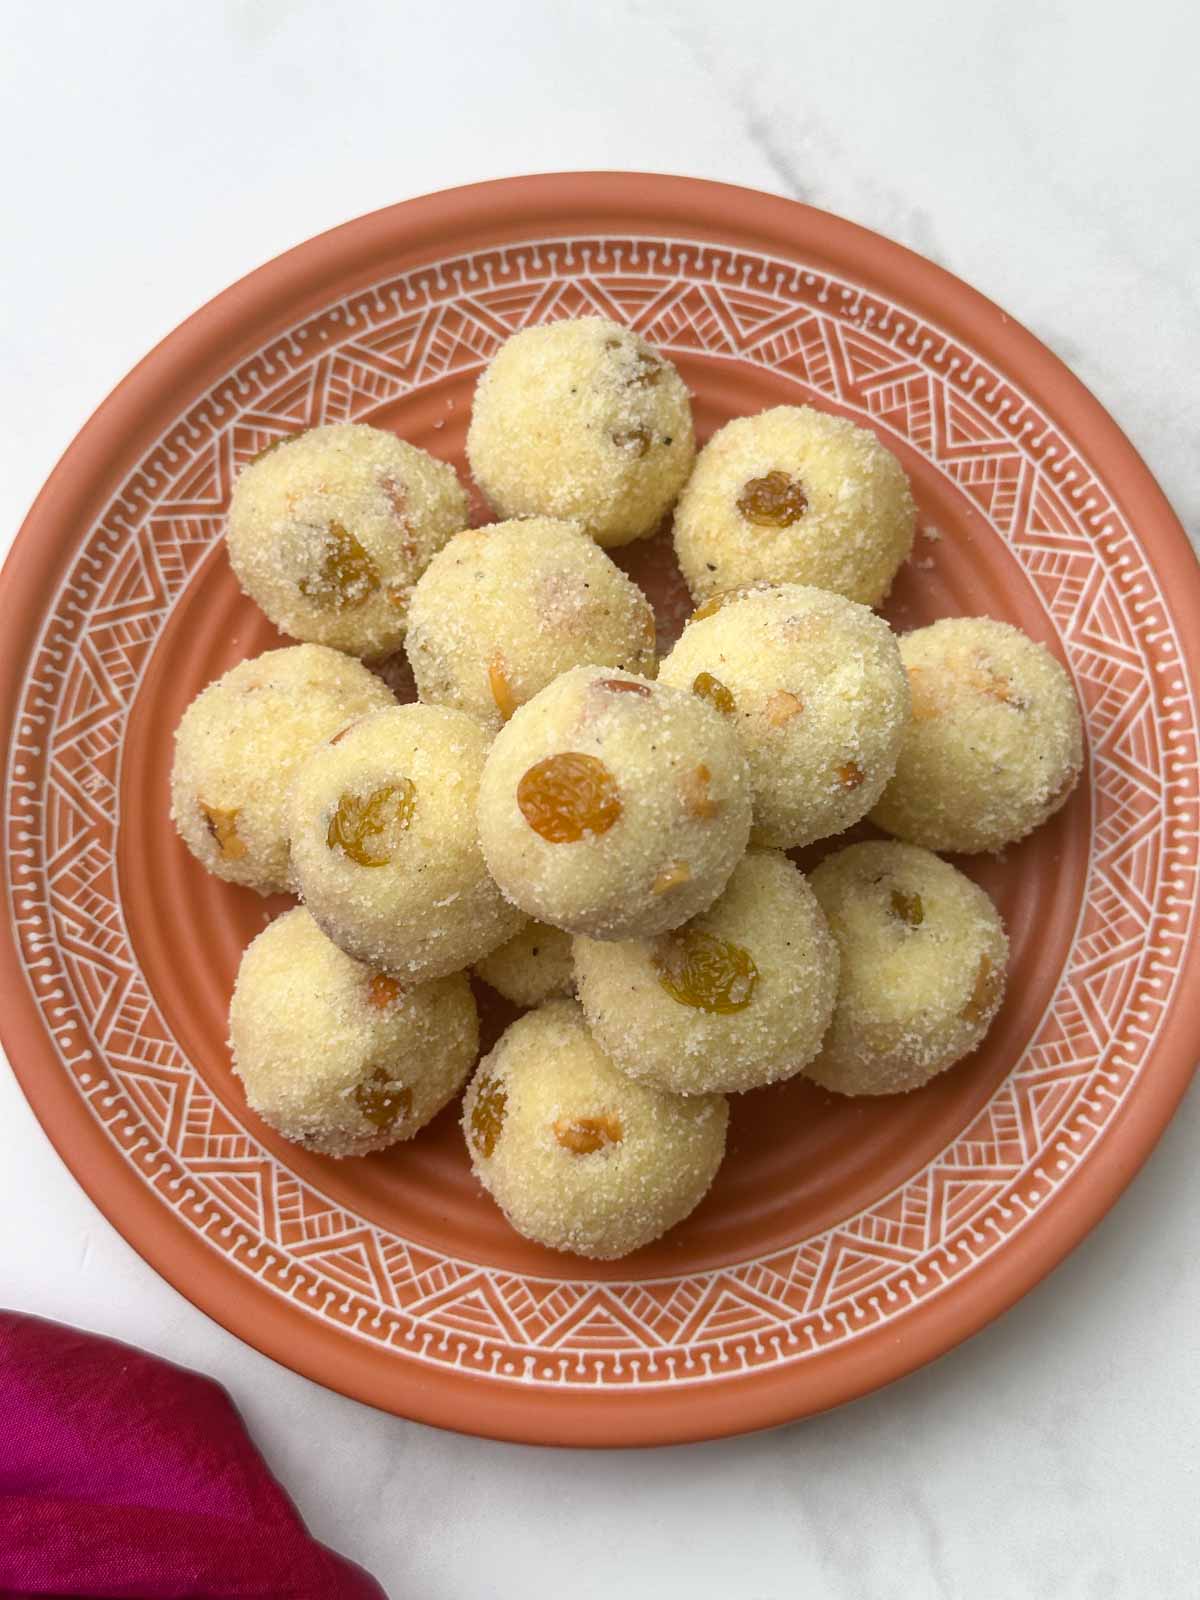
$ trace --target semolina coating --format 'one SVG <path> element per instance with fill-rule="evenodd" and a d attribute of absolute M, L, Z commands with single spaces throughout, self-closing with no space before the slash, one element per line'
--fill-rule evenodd
<path fill-rule="evenodd" d="M 709 1188 L 725 1153 L 728 1105 L 720 1095 L 677 1096 L 629 1078 L 615 1067 L 589 1032 L 577 1002 L 556 999 L 514 1021 L 480 1064 L 464 1099 L 463 1128 L 474 1172 L 518 1233 L 545 1246 L 596 1259 L 617 1259 L 652 1242 L 692 1212 Z"/>
<path fill-rule="evenodd" d="M 529 915 L 566 931 L 603 939 L 646 938 L 680 925 L 713 903 L 747 847 L 751 806 L 747 766 L 731 728 L 719 712 L 692 693 L 603 668 L 580 667 L 562 675 L 519 710 L 495 739 L 484 769 L 479 798 L 480 839 L 489 870 L 507 897 Z"/>
<path fill-rule="evenodd" d="M 887 624 L 864 606 L 827 591 L 796 584 L 739 592 L 700 609 L 660 667 L 659 680 L 705 697 L 727 717 L 749 762 L 753 792 L 753 841 L 785 850 L 847 830 L 873 807 L 894 769 L 909 716 L 908 686 L 896 640 Z"/>
<path fill-rule="evenodd" d="M 915 505 L 904 468 L 870 430 L 808 406 L 782 406 L 726 423 L 702 449 L 674 516 L 676 558 L 698 603 L 721 591 L 756 582 L 804 584 L 834 591 L 867 606 L 877 606 L 885 597 L 898 569 L 910 554 L 915 528 Z"/>
<path fill-rule="evenodd" d="M 364 424 L 346 423 L 313 428 L 269 447 L 242 470 L 233 488 L 226 538 L 229 559 L 242 588 L 280 629 L 299 639 L 321 643 L 364 658 L 380 657 L 398 649 L 403 642 L 412 588 L 432 557 L 468 520 L 468 496 L 452 467 L 388 432 Z"/>
<path fill-rule="evenodd" d="M 510 938 L 524 922 L 522 913 L 507 903 L 488 876 L 476 837 L 475 808 L 489 735 L 474 719 L 455 709 L 408 704 L 364 717 L 312 754 L 296 775 L 288 815 L 296 886 L 320 928 L 349 955 L 409 982 L 425 981 L 461 970 Z"/>
<path fill-rule="evenodd" d="M 462 973 L 410 987 L 353 960 L 327 939 L 303 907 L 284 913 L 259 934 L 243 954 L 230 1006 L 230 1038 L 235 1072 L 243 1082 L 248 1103 L 276 1131 L 311 1150 L 337 1157 L 366 1155 L 412 1137 L 462 1088 L 478 1055 L 478 1020 L 469 984 Z"/>
<path fill-rule="evenodd" d="M 578 995 L 593 1035 L 618 1068 L 638 1080 L 682 1095 L 740 1092 L 795 1076 L 816 1056 L 832 1016 L 838 988 L 839 952 L 816 898 L 800 870 L 778 851 L 751 850 L 736 868 L 723 894 L 708 910 L 680 928 L 652 940 L 623 942 L 574 941 Z"/>
<path fill-rule="evenodd" d="M 531 919 L 512 938 L 474 965 L 475 973 L 506 999 L 519 1006 L 534 1007 L 549 999 L 570 994 L 575 986 L 571 935 Z"/>
<path fill-rule="evenodd" d="M 355 717 L 396 704 L 389 689 L 361 663 L 324 646 L 307 644 L 272 650 L 232 668 L 193 699 L 176 729 L 171 784 L 173 822 L 188 848 L 211 873 L 266 894 L 291 888 L 286 810 L 287 794 L 297 769 L 309 753 Z"/>
<path fill-rule="evenodd" d="M 596 664 L 654 676 L 656 631 L 653 610 L 643 593 L 576 524 L 537 517 L 465 531 L 455 536 L 433 560 L 418 583 L 411 603 L 406 647 L 420 697 L 426 703 L 456 706 L 496 730 L 524 703 L 563 672 L 577 665 Z"/>
<path fill-rule="evenodd" d="M 693 464 L 695 445 L 689 394 L 675 367 L 636 333 L 605 318 L 590 317 L 528 328 L 509 338 L 497 352 L 477 385 L 466 443 L 472 472 L 490 503 L 503 518 L 538 516 L 576 520 L 603 547 L 619 546 L 653 532 L 678 495 Z"/>
<path fill-rule="evenodd" d="M 1028 835 L 1061 808 L 1078 782 L 1084 764 L 1083 731 L 1077 698 L 1068 673 L 1048 651 L 1014 626 L 987 617 L 943 619 L 902 637 L 899 648 L 911 688 L 912 718 L 902 740 L 895 772 L 870 815 L 889 834 L 930 849 L 965 853 L 995 851 Z"/>
<path fill-rule="evenodd" d="M 874 841 L 850 846 L 825 859 L 811 875 L 812 888 L 825 913 L 841 954 L 839 992 L 833 1020 L 820 1053 L 805 1074 L 826 1088 L 845 1095 L 884 1095 L 916 1089 L 978 1047 L 1003 999 L 1008 942 L 1000 917 L 987 894 L 957 869 L 924 849 L 892 841 Z"/>

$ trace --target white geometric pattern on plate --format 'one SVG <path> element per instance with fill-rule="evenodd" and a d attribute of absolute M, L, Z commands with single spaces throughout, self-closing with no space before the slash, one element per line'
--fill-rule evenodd
<path fill-rule="evenodd" d="M 661 239 L 540 239 L 446 261 L 358 292 L 296 327 L 244 362 L 168 429 L 91 529 L 47 620 L 25 686 L 14 745 L 7 839 L 12 915 L 31 989 L 76 1088 L 134 1172 L 217 1252 L 314 1315 L 410 1358 L 537 1385 L 650 1385 L 711 1380 L 805 1358 L 905 1312 L 973 1268 L 1064 1184 L 1118 1108 L 1147 1057 L 1177 976 L 1194 898 L 1198 780 L 1193 708 L 1156 578 L 1096 472 L 1009 381 L 933 326 L 851 284 L 749 252 Z M 893 430 L 972 498 L 1014 554 L 1054 619 L 1087 708 L 1095 824 L 1084 911 L 1069 968 L 1024 1055 L 970 1127 L 906 1184 L 838 1226 L 737 1266 L 650 1281 L 597 1283 L 522 1276 L 421 1249 L 336 1205 L 290 1172 L 229 1118 L 180 1053 L 155 1007 L 126 936 L 115 882 L 117 772 L 124 722 L 144 661 L 189 575 L 219 537 L 234 469 L 275 437 L 300 427 L 355 418 L 451 372 L 478 367 L 513 328 L 589 310 L 632 323 L 661 347 L 756 361 Z"/>

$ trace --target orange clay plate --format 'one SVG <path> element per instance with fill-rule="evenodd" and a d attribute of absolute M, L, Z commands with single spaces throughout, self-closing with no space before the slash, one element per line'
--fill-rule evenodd
<path fill-rule="evenodd" d="M 948 1349 L 1030 1289 L 1112 1204 L 1171 1116 L 1195 1059 L 1196 945 L 1198 572 L 1185 537 L 1140 459 L 1097 403 L 1044 347 L 978 294 L 919 257 L 834 217 L 758 193 L 667 177 L 588 173 L 496 182 L 407 202 L 325 234 L 258 270 L 192 317 L 125 380 L 74 442 L 32 510 L 3 575 L 2 709 L 7 770 L 2 1036 L 27 1096 L 65 1161 L 112 1222 L 165 1277 L 231 1331 L 316 1380 L 402 1415 L 470 1432 L 541 1443 L 621 1445 L 699 1439 L 784 1422 L 862 1394 Z M 843 1101 L 798 1081 L 736 1100 L 727 1162 L 702 1207 L 665 1240 L 625 1261 L 598 1266 L 526 1245 L 472 1182 L 453 1111 L 395 1152 L 339 1164 L 285 1144 L 249 1114 L 229 1067 L 224 1016 L 241 949 L 279 906 L 206 876 L 172 834 L 167 786 L 172 730 L 190 697 L 233 663 L 280 641 L 233 582 L 220 539 L 235 472 L 272 440 L 317 423 L 359 419 L 392 429 L 465 470 L 464 437 L 476 375 L 504 337 L 528 324 L 597 312 L 634 326 L 675 360 L 694 394 L 701 439 L 733 415 L 809 401 L 874 428 L 912 476 L 922 528 L 886 612 L 901 629 L 947 614 L 990 613 L 1043 639 L 1071 671 L 1085 711 L 1090 759 L 1085 782 L 1055 821 L 1004 858 L 963 863 L 997 899 L 1014 938 L 1009 997 L 983 1049 L 922 1092 L 878 1101 Z M 688 607 L 666 538 L 620 553 L 657 602 L 665 645 Z"/>

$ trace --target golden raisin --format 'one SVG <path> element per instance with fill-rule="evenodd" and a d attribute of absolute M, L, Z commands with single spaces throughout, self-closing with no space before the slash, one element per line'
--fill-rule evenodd
<path fill-rule="evenodd" d="M 660 984 L 677 1002 L 714 1014 L 738 1013 L 749 1005 L 758 979 L 758 970 L 749 950 L 698 929 L 685 927 L 665 936 L 659 940 L 652 959 Z"/>
<path fill-rule="evenodd" d="M 664 364 L 647 350 L 634 346 L 634 371 L 626 381 L 629 386 L 638 387 L 650 387 L 657 383 L 661 377 Z M 625 342 L 621 338 L 612 337 L 605 339 L 605 348 L 611 350 L 620 350 Z"/>
<path fill-rule="evenodd" d="M 210 806 L 202 801 L 198 801 L 199 807 L 204 816 L 209 831 L 218 846 L 219 854 L 222 860 L 233 861 L 243 858 L 247 853 L 248 847 L 237 831 L 236 820 L 239 814 L 239 809 L 224 809 Z"/>
<path fill-rule="evenodd" d="M 492 658 L 488 666 L 488 678 L 489 688 L 493 701 L 503 720 L 507 722 L 519 706 L 512 689 L 503 658 L 497 653 Z"/>
<path fill-rule="evenodd" d="M 282 435 L 269 443 L 249 458 L 247 465 L 252 465 L 260 461 L 286 443 L 295 438 L 300 436 L 298 432 L 293 432 Z"/>
<path fill-rule="evenodd" d="M 501 1133 L 507 1109 L 507 1092 L 501 1081 L 486 1073 L 480 1080 L 470 1115 L 470 1129 L 471 1141 L 477 1153 L 486 1159 L 492 1156 Z"/>
<path fill-rule="evenodd" d="M 326 842 L 329 849 L 340 848 L 350 860 L 363 867 L 380 867 L 389 863 L 397 846 L 396 835 L 411 824 L 415 802 L 415 785 L 406 777 L 374 790 L 365 797 L 343 792 L 328 827 Z"/>
<path fill-rule="evenodd" d="M 804 704 L 801 697 L 792 692 L 784 690 L 776 690 L 767 699 L 764 710 L 768 725 L 772 727 L 782 727 L 804 711 Z"/>
<path fill-rule="evenodd" d="M 680 777 L 679 784 L 685 810 L 692 816 L 701 819 L 710 819 L 720 812 L 720 802 L 714 800 L 710 792 L 711 772 L 706 764 L 701 764 L 689 772 L 685 773 Z"/>
<path fill-rule="evenodd" d="M 375 1068 L 370 1078 L 356 1085 L 353 1092 L 353 1098 L 362 1115 L 375 1127 L 381 1131 L 387 1131 L 411 1113 L 413 1096 L 411 1089 L 390 1080 L 383 1068 Z"/>
<path fill-rule="evenodd" d="M 913 720 L 918 721 L 928 720 L 943 713 L 957 691 L 963 690 L 986 697 L 1019 711 L 1028 710 L 1029 701 L 1016 691 L 1010 679 L 997 670 L 982 652 L 977 652 L 970 660 L 958 659 L 947 663 L 945 672 L 937 673 L 923 666 L 909 666 L 908 673 Z"/>
<path fill-rule="evenodd" d="M 635 358 L 635 370 L 629 384 L 636 387 L 650 387 L 656 385 L 662 376 L 664 364 L 646 350 L 638 349 Z"/>
<path fill-rule="evenodd" d="M 398 1000 L 402 992 L 402 986 L 397 978 L 382 972 L 376 972 L 370 977 L 368 985 L 368 1004 L 379 1011 L 387 1009 Z"/>
<path fill-rule="evenodd" d="M 595 687 L 615 693 L 628 693 L 647 698 L 652 697 L 652 690 L 649 685 L 633 681 L 621 679 L 596 680 Z"/>
<path fill-rule="evenodd" d="M 647 454 L 651 446 L 651 435 L 648 429 L 640 427 L 615 431 L 612 435 L 612 442 L 636 458 L 641 459 Z"/>
<path fill-rule="evenodd" d="M 348 723 L 330 738 L 327 742 L 331 745 L 335 745 L 347 736 L 358 723 L 363 720 L 361 717 L 355 719 Z"/>
<path fill-rule="evenodd" d="M 702 670 L 694 679 L 692 685 L 692 692 L 698 696 L 708 700 L 721 714 L 730 715 L 736 711 L 736 703 L 732 691 L 711 673 Z"/>
<path fill-rule="evenodd" d="M 922 897 L 917 893 L 910 893 L 898 888 L 892 888 L 890 895 L 890 904 L 893 915 L 912 929 L 920 926 L 924 920 L 924 911 Z"/>
<path fill-rule="evenodd" d="M 852 791 L 858 788 L 865 781 L 866 775 L 862 768 L 852 759 L 839 765 L 836 769 L 836 775 L 842 788 L 848 791 Z"/>
<path fill-rule="evenodd" d="M 1002 974 L 994 965 L 990 957 L 985 954 L 980 959 L 972 992 L 961 1013 L 962 1018 L 969 1023 L 977 1024 L 985 1020 L 998 1000 L 1002 982 Z"/>
<path fill-rule="evenodd" d="M 392 511 L 398 520 L 407 523 L 408 501 L 408 488 L 388 473 L 380 479 L 382 489 Z"/>
<path fill-rule="evenodd" d="M 595 756 L 577 752 L 564 752 L 546 758 L 528 770 L 517 786 L 517 804 L 526 822 L 540 837 L 552 844 L 577 842 L 586 837 L 605 834 L 617 821 L 623 810 L 618 787 L 610 772 Z"/>
<path fill-rule="evenodd" d="M 623 1129 L 619 1118 L 613 1113 L 594 1116 L 562 1118 L 553 1123 L 554 1136 L 559 1145 L 576 1155 L 587 1155 L 598 1152 L 606 1146 L 620 1143 L 623 1137 Z"/>
<path fill-rule="evenodd" d="M 353 609 L 363 604 L 380 588 L 381 580 L 379 569 L 359 540 L 337 521 L 330 523 L 326 531 L 320 564 L 316 573 L 300 579 L 298 586 L 301 593 L 319 607 L 337 610 Z"/>
<path fill-rule="evenodd" d="M 973 690 L 987 697 L 1018 710 L 1028 709 L 1028 701 L 1015 692 L 1010 678 L 999 671 L 983 652 L 977 652 L 964 675 L 966 681 Z"/>
<path fill-rule="evenodd" d="M 712 595 L 695 610 L 688 619 L 689 622 L 699 621 L 715 614 L 727 604 L 754 592 L 763 585 L 745 584 L 718 591 Z"/>
<path fill-rule="evenodd" d="M 691 881 L 692 873 L 689 864 L 683 860 L 675 860 L 664 865 L 657 874 L 653 886 L 653 893 L 657 896 L 668 892 L 672 889 Z"/>
<path fill-rule="evenodd" d="M 758 526 L 781 528 L 789 526 L 803 516 L 808 506 L 807 497 L 800 482 L 780 470 L 772 470 L 763 476 L 752 479 L 745 483 L 737 499 L 737 508 L 746 519 Z"/>

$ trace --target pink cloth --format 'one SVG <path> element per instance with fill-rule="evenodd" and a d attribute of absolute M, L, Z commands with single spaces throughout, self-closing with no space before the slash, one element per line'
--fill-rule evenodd
<path fill-rule="evenodd" d="M 0 1597 L 107 1597 L 128 1600 L 387 1600 L 369 1576 L 311 1539 L 295 1509 L 254 1448 L 228 1395 L 212 1381 L 121 1344 L 36 1318 L 0 1312 Z"/>

